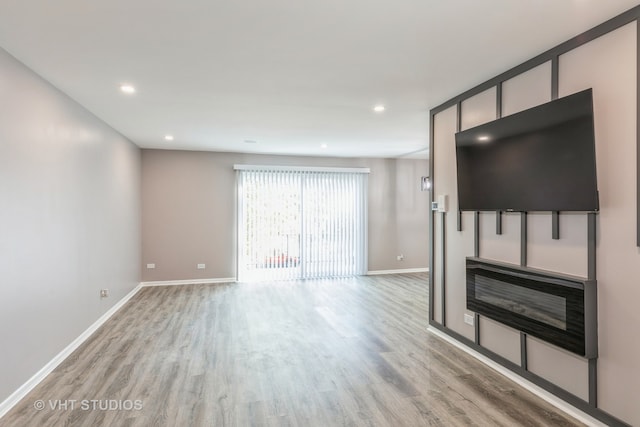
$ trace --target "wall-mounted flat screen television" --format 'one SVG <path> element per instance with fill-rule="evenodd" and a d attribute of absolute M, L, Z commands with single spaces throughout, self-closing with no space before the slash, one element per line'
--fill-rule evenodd
<path fill-rule="evenodd" d="M 599 207 L 597 185 L 592 91 L 589 89 L 455 134 L 456 151 L 459 210 L 487 211 L 597 211 Z"/>

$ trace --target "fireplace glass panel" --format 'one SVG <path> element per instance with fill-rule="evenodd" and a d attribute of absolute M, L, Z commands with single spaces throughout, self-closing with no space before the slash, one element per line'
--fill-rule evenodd
<path fill-rule="evenodd" d="M 467 309 L 492 319 L 520 331 L 583 356 L 587 354 L 585 324 L 585 307 L 593 308 L 593 298 L 596 293 L 592 290 L 586 295 L 585 288 L 586 282 L 579 278 L 523 267 L 474 258 L 467 258 Z M 589 357 L 596 353 L 596 349 L 590 344 Z M 595 283 L 589 282 L 589 286 L 595 286 Z"/>
<path fill-rule="evenodd" d="M 566 330 L 567 326 L 566 312 L 567 313 L 566 301 L 564 297 L 555 295 L 516 285 L 492 278 L 476 274 L 475 281 L 475 298 L 487 303 L 544 323 L 559 329 Z"/>

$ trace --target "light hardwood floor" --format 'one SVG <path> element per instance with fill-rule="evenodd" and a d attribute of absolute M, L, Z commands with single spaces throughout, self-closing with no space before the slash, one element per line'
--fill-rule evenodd
<path fill-rule="evenodd" d="M 318 426 L 568 426 L 581 425 L 456 348 L 425 331 L 428 320 L 427 275 L 413 274 L 325 280 L 201 285 L 144 288 L 8 414 L 0 420 L 0 426 Z M 46 407 L 38 412 L 33 405 L 41 399 Z M 124 410 L 110 410 L 109 405 L 126 405 Z M 67 401 L 67 408 L 57 406 L 57 401 Z M 132 405 L 142 405 L 142 409 L 125 410 Z"/>

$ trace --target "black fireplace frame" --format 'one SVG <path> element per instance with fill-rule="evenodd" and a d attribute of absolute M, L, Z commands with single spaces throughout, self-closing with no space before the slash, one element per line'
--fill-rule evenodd
<path fill-rule="evenodd" d="M 482 315 L 578 355 L 589 359 L 597 357 L 597 336 L 596 281 L 583 278 L 487 260 L 474 257 L 466 258 L 467 309 Z M 566 330 L 498 306 L 476 297 L 476 275 L 508 283 L 513 286 L 530 289 L 550 295 L 564 298 L 566 302 Z"/>

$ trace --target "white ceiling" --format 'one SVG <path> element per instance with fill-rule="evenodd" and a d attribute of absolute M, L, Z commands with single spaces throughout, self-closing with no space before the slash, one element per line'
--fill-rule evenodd
<path fill-rule="evenodd" d="M 429 109 L 468 89 L 638 4 L 635 0 L 179 0 L 2 0 L 0 7 L 0 46 L 141 147 L 309 155 L 387 157 L 427 157 Z M 132 83 L 137 89 L 136 95 L 126 96 L 117 89 L 121 83 Z M 384 113 L 374 113 L 371 108 L 380 102 L 387 107 Z M 176 136 L 173 142 L 164 141 L 165 133 Z"/>

